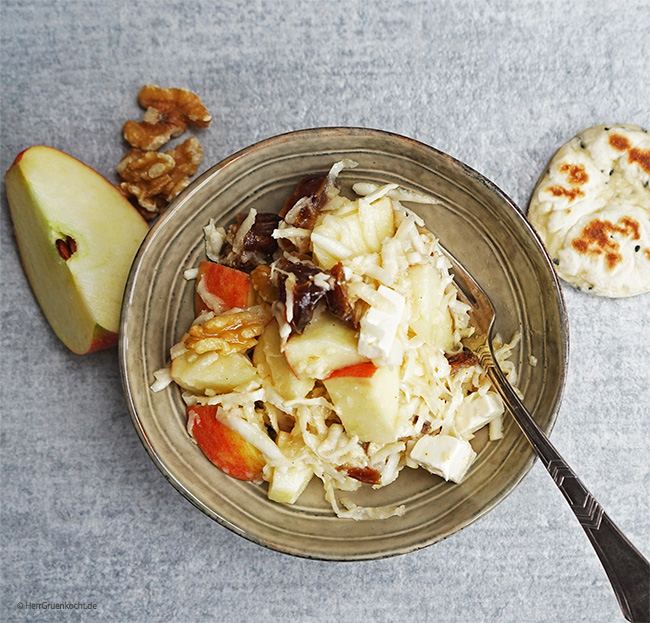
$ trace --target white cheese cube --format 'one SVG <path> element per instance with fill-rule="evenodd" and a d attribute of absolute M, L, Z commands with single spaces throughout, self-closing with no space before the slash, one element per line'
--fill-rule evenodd
<path fill-rule="evenodd" d="M 403 349 L 396 339 L 399 325 L 401 321 L 405 305 L 405 300 L 403 296 L 394 290 L 381 284 L 376 292 L 378 296 L 377 302 L 372 304 L 361 319 L 358 350 L 359 354 L 367 357 L 380 366 L 388 366 L 401 365 L 403 356 Z"/>
<path fill-rule="evenodd" d="M 465 398 L 459 407 L 455 420 L 456 426 L 456 431 L 462 438 L 470 438 L 478 430 L 493 420 L 501 416 L 504 412 L 504 407 L 503 402 L 499 395 L 494 392 L 490 391 L 483 395 L 475 393 Z"/>
<path fill-rule="evenodd" d="M 448 481 L 460 483 L 475 459 L 476 455 L 469 442 L 449 435 L 439 434 L 439 435 L 422 437 L 413 447 L 410 454 L 410 458 L 432 473 L 440 476 Z"/>

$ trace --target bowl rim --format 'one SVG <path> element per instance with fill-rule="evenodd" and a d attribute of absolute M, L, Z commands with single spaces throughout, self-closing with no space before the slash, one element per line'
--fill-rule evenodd
<path fill-rule="evenodd" d="M 127 347 L 126 328 L 128 324 L 129 304 L 141 263 L 157 231 L 204 185 L 222 170 L 250 154 L 274 145 L 317 135 L 338 136 L 345 134 L 352 136 L 386 137 L 415 146 L 445 159 L 465 175 L 484 186 L 512 211 L 537 248 L 554 285 L 554 301 L 557 306 L 562 333 L 560 343 L 563 364 L 560 369 L 556 399 L 546 427 L 546 435 L 550 436 L 558 417 L 566 387 L 569 362 L 569 328 L 566 304 L 562 287 L 549 255 L 539 235 L 512 199 L 492 181 L 470 166 L 454 157 L 432 146 L 413 138 L 389 131 L 363 127 L 334 125 L 288 131 L 262 139 L 236 151 L 217 162 L 196 178 L 180 193 L 154 221 L 136 253 L 126 282 L 121 311 L 118 347 L 121 382 L 130 417 L 140 440 L 150 458 L 168 482 L 185 498 L 197 508 L 219 524 L 247 540 L 270 550 L 295 557 L 325 561 L 344 562 L 381 559 L 404 554 L 419 550 L 446 539 L 472 524 L 505 500 L 518 486 L 531 469 L 538 457 L 532 452 L 522 465 L 518 473 L 512 477 L 509 487 L 491 503 L 484 506 L 467 521 L 449 533 L 420 540 L 407 546 L 392 548 L 380 553 L 342 556 L 313 555 L 308 552 L 272 543 L 242 528 L 222 517 L 193 495 L 174 474 L 150 442 L 137 411 L 133 395 L 129 386 L 127 366 Z"/>

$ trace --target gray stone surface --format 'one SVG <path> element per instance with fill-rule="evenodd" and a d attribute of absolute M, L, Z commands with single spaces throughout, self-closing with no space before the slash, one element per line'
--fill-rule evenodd
<path fill-rule="evenodd" d="M 200 136 L 206 152 L 203 169 L 238 149 L 279 132 L 322 125 L 355 125 L 389 130 L 421 140 L 455 156 L 489 177 L 524 209 L 536 180 L 555 150 L 578 131 L 593 124 L 621 122 L 650 126 L 650 3 L 637 1 L 510 2 L 292 1 L 1 0 L 1 168 L 4 173 L 21 149 L 44 142 L 74 155 L 113 179 L 114 167 L 125 151 L 119 131 L 124 120 L 141 115 L 134 96 L 144 82 L 189 87 L 202 95 L 215 120 Z M 483 519 L 447 540 L 425 550 L 387 560 L 340 564 L 295 559 L 255 546 L 209 520 L 170 487 L 147 456 L 132 427 L 123 398 L 115 349 L 78 358 L 56 340 L 36 305 L 19 264 L 3 189 L 2 200 L 0 409 L 2 413 L 0 554 L 2 567 L 0 621 L 125 621 L 204 622 L 282 621 L 315 622 L 390 621 L 451 623 L 468 621 L 606 623 L 622 620 L 604 573 L 577 523 L 542 467 L 537 463 L 515 492 Z M 650 553 L 648 427 L 650 344 L 649 296 L 605 301 L 565 288 L 571 334 L 570 366 L 566 394 L 552 439 L 610 514 L 646 555 Z M 94 611 L 20 610 L 20 604 L 45 602 L 96 603 Z"/>

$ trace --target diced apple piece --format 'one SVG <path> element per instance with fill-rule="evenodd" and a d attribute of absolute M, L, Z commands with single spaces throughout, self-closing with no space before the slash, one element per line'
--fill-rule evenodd
<path fill-rule="evenodd" d="M 274 501 L 287 504 L 294 504 L 298 499 L 313 477 L 313 470 L 307 465 L 296 460 L 296 449 L 290 433 L 281 431 L 277 435 L 276 443 L 285 456 L 291 460 L 290 465 L 283 465 L 272 467 L 269 481 L 268 498 Z"/>
<path fill-rule="evenodd" d="M 346 376 L 336 373 L 327 378 L 323 382 L 346 430 L 351 435 L 357 435 L 361 441 L 381 443 L 388 443 L 396 440 L 401 423 L 399 416 L 399 367 L 378 367 L 371 376 Z M 350 370 L 356 372 L 354 365 Z"/>
<path fill-rule="evenodd" d="M 371 362 L 361 362 L 363 363 L 356 364 L 340 369 L 336 370 L 329 375 L 327 379 L 342 377 L 368 378 L 373 376 L 377 370 L 377 366 Z"/>
<path fill-rule="evenodd" d="M 265 463 L 263 457 L 256 447 L 243 438 L 240 434 L 227 426 L 216 417 L 217 411 L 220 407 L 213 405 L 195 405 L 187 408 L 188 426 L 188 431 L 208 459 L 228 475 L 241 480 L 257 482 L 262 482 L 262 474 Z"/>
<path fill-rule="evenodd" d="M 339 261 L 360 255 L 379 252 L 384 239 L 393 235 L 395 231 L 394 214 L 391 198 L 383 197 L 371 203 L 364 198 L 356 201 L 345 200 L 334 210 L 329 210 L 319 220 L 313 230 L 311 239 L 313 255 L 317 264 L 327 270 Z"/>
<path fill-rule="evenodd" d="M 254 304 L 255 300 L 254 290 L 251 284 L 250 276 L 245 272 L 211 261 L 202 261 L 199 266 L 196 281 L 196 287 L 195 310 L 197 315 L 203 311 L 210 310 L 219 313 L 234 308 L 244 309 Z"/>
<path fill-rule="evenodd" d="M 284 349 L 284 354 L 290 367 L 299 378 L 322 379 L 326 377 L 334 370 L 365 361 L 366 357 L 359 354 L 357 350 L 358 344 L 356 333 L 352 328 L 324 308 L 318 308 L 302 334 L 292 336 L 288 339 Z"/>
<path fill-rule="evenodd" d="M 17 242 L 24 270 L 43 313 L 57 336 L 75 353 L 81 354 L 116 345 L 123 293 L 133 259 L 148 230 L 147 222 L 118 190 L 98 173 L 67 154 L 47 146 L 36 146 L 23 151 L 16 159 L 6 175 L 6 190 Z"/>
<path fill-rule="evenodd" d="M 256 379 L 257 375 L 255 368 L 249 359 L 243 353 L 220 354 L 209 352 L 200 355 L 188 350 L 178 355 L 172 360 L 171 369 L 172 379 L 183 389 L 197 393 L 203 393 L 207 390 L 211 390 L 217 393 L 229 392 Z"/>
<path fill-rule="evenodd" d="M 428 263 L 411 266 L 408 270 L 408 279 L 410 283 L 410 328 L 430 346 L 448 351 L 454 349 L 453 321 L 448 307 L 442 303 L 444 298 L 445 285 L 440 274 L 434 265 Z"/>
<path fill-rule="evenodd" d="M 359 218 L 364 238 L 369 252 L 378 252 L 381 248 L 382 243 L 385 239 L 394 235 L 395 231 L 395 220 L 392 200 L 385 196 L 371 203 L 363 198 L 358 200 L 359 206 Z"/>
<path fill-rule="evenodd" d="M 457 483 L 461 482 L 477 455 L 468 441 L 444 434 L 439 434 L 434 436 L 428 435 L 419 439 L 411 450 L 410 458 L 432 473 L 440 476 L 446 480 Z"/>
<path fill-rule="evenodd" d="M 357 208 L 344 214 L 327 212 L 313 229 L 311 239 L 313 256 L 317 265 L 325 269 L 329 269 L 341 260 L 358 255 L 368 253 L 363 234 Z"/>
<path fill-rule="evenodd" d="M 281 340 L 277 321 L 272 320 L 265 328 L 260 337 L 253 353 L 253 362 L 261 374 L 269 376 L 274 387 L 280 396 L 286 400 L 293 400 L 305 397 L 308 392 L 314 387 L 314 378 L 298 378 L 294 373 L 281 350 Z"/>

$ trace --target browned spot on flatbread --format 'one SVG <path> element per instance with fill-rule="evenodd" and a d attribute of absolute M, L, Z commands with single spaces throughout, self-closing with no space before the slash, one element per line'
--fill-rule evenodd
<path fill-rule="evenodd" d="M 583 185 L 588 181 L 589 177 L 583 164 L 574 164 L 564 163 L 559 168 L 560 173 L 565 174 L 569 183 L 575 186 Z"/>
<path fill-rule="evenodd" d="M 626 151 L 630 148 L 630 144 L 627 138 L 619 134 L 611 134 L 609 138 L 609 142 L 611 146 L 619 151 Z"/>
<path fill-rule="evenodd" d="M 577 196 L 582 196 L 584 195 L 583 191 L 579 188 L 572 188 L 568 189 L 559 185 L 555 185 L 548 188 L 547 190 L 552 193 L 556 197 L 565 196 L 569 198 L 569 201 L 573 201 Z"/>
<path fill-rule="evenodd" d="M 606 221 L 595 219 L 584 228 L 580 236 L 572 241 L 573 248 L 581 254 L 596 256 L 604 254 L 607 268 L 612 271 L 623 258 L 619 251 L 620 247 L 618 243 L 611 239 L 611 234 L 617 233 L 635 240 L 640 239 L 640 227 L 637 221 L 629 217 L 622 217 L 616 224 Z"/>
<path fill-rule="evenodd" d="M 628 160 L 632 163 L 637 163 L 646 173 L 650 174 L 650 150 L 643 150 L 635 148 L 629 150 Z"/>
<path fill-rule="evenodd" d="M 646 248 L 645 250 L 644 248 L 644 254 L 649 261 L 650 261 L 650 249 Z"/>

